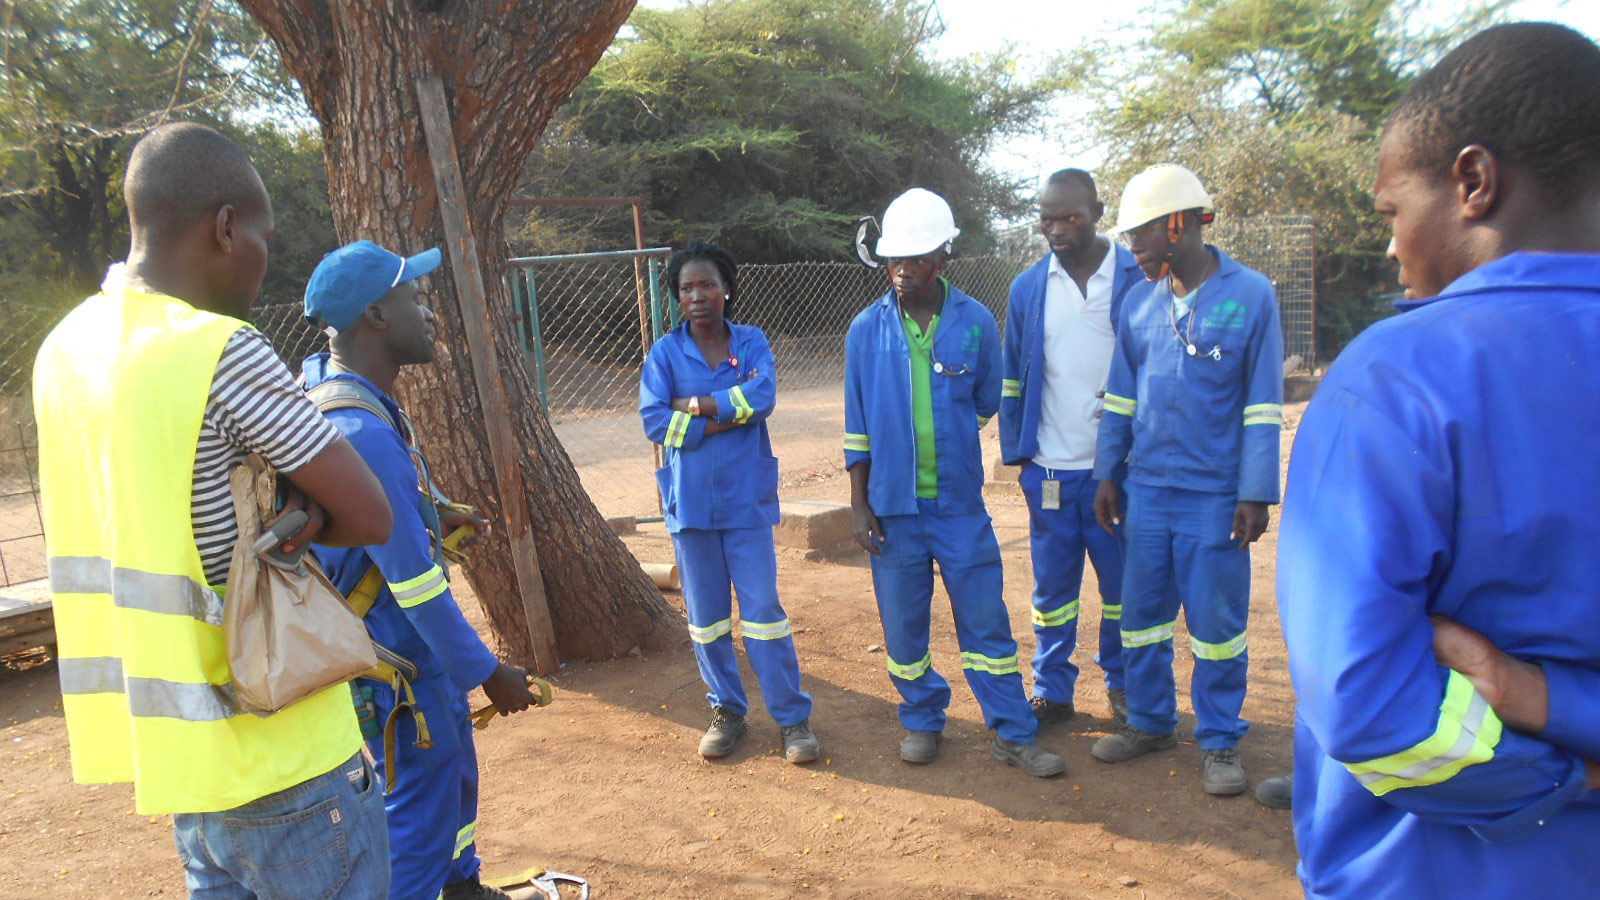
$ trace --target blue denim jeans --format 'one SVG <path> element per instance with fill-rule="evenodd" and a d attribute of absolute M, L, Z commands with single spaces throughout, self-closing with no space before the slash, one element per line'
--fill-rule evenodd
<path fill-rule="evenodd" d="M 334 770 L 231 810 L 174 815 L 175 836 L 191 900 L 385 900 L 390 884 L 388 839 L 381 782 L 360 754 Z"/>

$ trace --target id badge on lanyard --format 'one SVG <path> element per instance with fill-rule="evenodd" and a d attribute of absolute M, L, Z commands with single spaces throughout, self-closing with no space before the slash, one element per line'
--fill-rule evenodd
<path fill-rule="evenodd" d="M 1041 509 L 1046 510 L 1059 510 L 1061 506 L 1061 492 L 1062 482 L 1051 477 L 1047 477 L 1041 484 Z"/>

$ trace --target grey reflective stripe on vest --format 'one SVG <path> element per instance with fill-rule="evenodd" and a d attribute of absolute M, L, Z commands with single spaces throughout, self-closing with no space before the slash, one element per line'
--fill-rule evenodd
<path fill-rule="evenodd" d="M 109 693 L 126 694 L 130 714 L 136 717 L 174 718 L 186 721 L 215 721 L 232 717 L 240 713 L 230 685 L 184 683 L 152 678 L 124 677 L 121 660 L 115 657 L 63 658 L 57 661 L 63 695 L 84 695 Z"/>
<path fill-rule="evenodd" d="M 111 594 L 115 606 L 159 614 L 185 616 L 215 627 L 222 626 L 223 602 L 216 592 L 185 576 L 152 573 L 126 568 L 113 569 L 109 560 L 98 557 L 52 557 L 49 561 L 49 579 L 52 592 L 59 594 Z"/>

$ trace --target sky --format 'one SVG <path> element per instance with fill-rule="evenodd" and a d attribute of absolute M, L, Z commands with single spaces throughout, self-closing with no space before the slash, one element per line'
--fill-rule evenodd
<path fill-rule="evenodd" d="M 1140 9 L 1143 4 L 1049 0 L 935 0 L 946 31 L 933 45 L 935 53 L 948 59 L 996 52 L 1009 43 L 1014 44 L 1026 65 L 1037 64 L 1055 52 L 1069 48 L 1081 39 L 1115 35 L 1131 8 Z M 1093 170 L 1100 161 L 1088 147 L 1062 147 L 1059 140 L 1025 135 L 1002 143 L 991 152 L 988 163 L 999 172 L 1039 183 L 1050 173 L 1070 165 Z M 1552 21 L 1566 24 L 1600 42 L 1600 3 L 1595 0 L 1513 0 L 1508 9 L 1509 19 L 1528 21 Z M 1440 0 L 1431 0 L 1427 16 L 1443 23 L 1463 4 Z M 670 0 L 661 0 L 647 5 L 665 6 L 678 5 Z M 1056 116 L 1071 116 L 1073 109 L 1061 109 Z"/>

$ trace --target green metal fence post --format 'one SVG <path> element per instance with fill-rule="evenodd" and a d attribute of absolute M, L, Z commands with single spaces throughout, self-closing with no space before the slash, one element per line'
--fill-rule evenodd
<path fill-rule="evenodd" d="M 535 364 L 538 387 L 542 406 L 549 415 L 549 399 L 547 377 L 547 368 L 538 308 L 538 298 L 535 273 L 531 268 L 524 270 L 527 290 L 528 323 Z"/>

